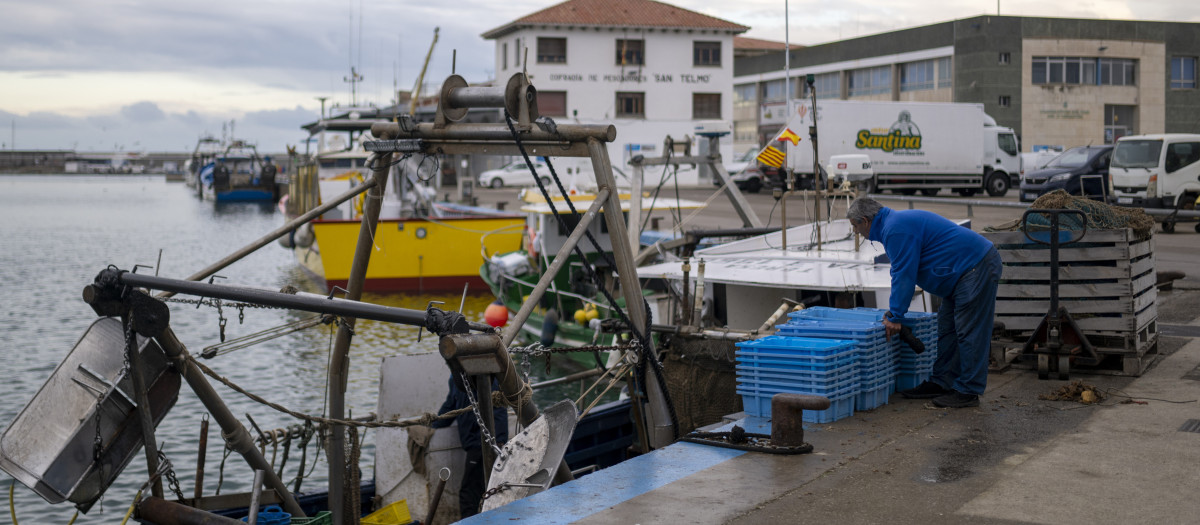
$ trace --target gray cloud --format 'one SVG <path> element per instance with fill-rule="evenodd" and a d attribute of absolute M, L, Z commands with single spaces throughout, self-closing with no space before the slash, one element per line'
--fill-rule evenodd
<path fill-rule="evenodd" d="M 121 107 L 120 114 L 127 119 L 135 123 L 146 123 L 159 121 L 166 117 L 164 113 L 154 102 L 143 101 L 134 104 Z"/>

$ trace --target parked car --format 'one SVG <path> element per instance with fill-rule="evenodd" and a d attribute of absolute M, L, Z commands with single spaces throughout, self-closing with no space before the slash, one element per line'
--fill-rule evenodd
<path fill-rule="evenodd" d="M 496 189 L 508 186 L 521 186 L 532 185 L 536 183 L 527 163 L 522 160 L 519 160 L 500 168 L 482 172 L 479 177 L 479 185 Z M 534 167 L 543 184 L 548 184 L 552 181 L 550 169 L 545 163 L 539 160 L 534 162 Z"/>
<path fill-rule="evenodd" d="M 1113 145 L 1081 146 L 1069 149 L 1049 162 L 1044 168 L 1025 172 L 1020 185 L 1020 202 L 1030 202 L 1048 192 L 1061 189 L 1072 195 L 1083 195 L 1101 198 L 1106 194 L 1104 187 L 1108 180 L 1109 164 L 1113 149 Z"/>

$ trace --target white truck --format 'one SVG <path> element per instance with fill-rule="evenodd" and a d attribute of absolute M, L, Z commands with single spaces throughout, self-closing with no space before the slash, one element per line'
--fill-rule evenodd
<path fill-rule="evenodd" d="M 1193 210 L 1200 195 L 1200 134 L 1155 134 L 1149 135 L 1126 136 L 1118 139 L 1112 155 L 1109 172 L 1113 196 L 1119 206 Z M 1162 228 L 1165 233 L 1174 232 L 1175 219 L 1169 216 L 1163 219 Z M 1196 229 L 1200 232 L 1200 224 Z"/>
<path fill-rule="evenodd" d="M 964 196 L 972 196 L 982 189 L 992 196 L 1004 196 L 1019 176 L 1021 167 L 1016 135 L 1011 128 L 997 126 L 994 119 L 984 113 L 983 104 L 868 101 L 818 101 L 816 114 L 819 156 L 823 163 L 835 155 L 864 154 L 869 156 L 875 176 L 860 184 L 868 191 L 889 190 L 910 195 L 919 190 L 926 195 L 935 195 L 943 188 L 949 188 Z M 795 101 L 794 112 L 786 125 L 793 138 L 781 141 L 786 147 L 786 168 L 804 178 L 812 175 L 814 167 L 810 128 L 813 123 L 811 102 Z"/>

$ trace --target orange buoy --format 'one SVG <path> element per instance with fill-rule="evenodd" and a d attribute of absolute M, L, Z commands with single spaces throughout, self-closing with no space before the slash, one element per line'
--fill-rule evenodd
<path fill-rule="evenodd" d="M 507 307 L 498 299 L 486 307 L 484 314 L 485 323 L 493 327 L 499 327 L 503 326 L 507 323 L 509 315 Z"/>

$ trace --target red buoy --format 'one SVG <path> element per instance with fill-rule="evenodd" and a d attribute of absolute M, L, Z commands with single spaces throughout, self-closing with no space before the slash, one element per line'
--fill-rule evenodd
<path fill-rule="evenodd" d="M 484 314 L 485 323 L 493 327 L 499 327 L 503 326 L 507 323 L 509 315 L 507 307 L 498 299 L 486 307 Z"/>

